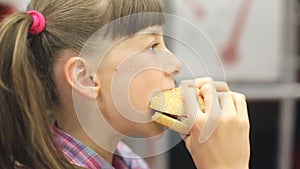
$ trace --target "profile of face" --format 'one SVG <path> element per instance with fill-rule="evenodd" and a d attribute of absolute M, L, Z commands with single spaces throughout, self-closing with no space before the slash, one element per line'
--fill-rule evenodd
<path fill-rule="evenodd" d="M 161 26 L 153 26 L 142 30 L 135 34 L 125 38 L 116 43 L 107 53 L 99 65 L 97 73 L 96 81 L 98 81 L 101 89 L 98 94 L 97 101 L 100 110 L 108 123 L 117 131 L 122 134 L 129 136 L 149 137 L 158 135 L 162 133 L 164 129 L 163 127 L 151 121 L 152 112 L 148 108 L 151 96 L 158 91 L 170 89 L 175 87 L 173 77 L 180 72 L 182 65 L 180 61 L 169 51 L 165 45 Z"/>

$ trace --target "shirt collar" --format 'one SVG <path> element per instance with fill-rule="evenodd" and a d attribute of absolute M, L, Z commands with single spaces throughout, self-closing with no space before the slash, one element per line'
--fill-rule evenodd
<path fill-rule="evenodd" d="M 68 161 L 73 164 L 84 168 L 91 169 L 150 169 L 149 165 L 139 156 L 132 151 L 124 142 L 120 141 L 117 147 L 115 154 L 113 157 L 113 161 L 112 165 L 105 160 L 98 154 L 93 150 L 83 143 L 57 127 L 55 121 L 51 125 L 51 129 L 54 136 L 57 142 L 59 147 L 65 156 Z"/>
<path fill-rule="evenodd" d="M 128 168 L 123 160 L 124 159 L 120 156 L 114 155 L 113 160 L 113 166 L 105 160 L 93 150 L 87 146 L 77 139 L 73 137 L 67 133 L 58 128 L 54 123 L 51 124 L 51 129 L 54 136 L 58 144 L 58 145 L 68 161 L 73 164 L 84 168 L 93 169 L 126 169 Z"/>

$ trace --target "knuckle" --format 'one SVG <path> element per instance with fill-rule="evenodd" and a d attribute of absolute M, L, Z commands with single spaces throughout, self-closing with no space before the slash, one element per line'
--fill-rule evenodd
<path fill-rule="evenodd" d="M 246 100 L 246 96 L 244 94 L 240 93 L 232 92 L 232 96 L 233 95 L 235 99 L 240 100 Z"/>
<path fill-rule="evenodd" d="M 235 98 L 235 102 L 240 105 L 243 106 L 247 106 L 246 100 L 241 97 L 237 97 L 239 98 Z"/>
<path fill-rule="evenodd" d="M 214 89 L 214 87 L 210 84 L 206 84 L 202 86 L 200 90 L 202 94 L 203 93 L 208 93 L 213 91 Z"/>
<path fill-rule="evenodd" d="M 215 82 L 214 83 L 214 84 L 219 86 L 224 89 L 229 89 L 229 85 L 225 82 L 221 81 L 217 81 Z"/>
<path fill-rule="evenodd" d="M 184 87 L 195 87 L 196 85 L 195 86 L 195 81 L 193 80 L 183 80 L 179 82 L 179 86 Z"/>
<path fill-rule="evenodd" d="M 199 78 L 196 78 L 196 81 L 199 82 L 205 82 L 209 83 L 215 81 L 210 77 L 203 77 Z"/>
<path fill-rule="evenodd" d="M 227 92 L 224 93 L 225 97 L 225 98 L 232 99 L 233 98 L 232 94 L 231 94 Z"/>
<path fill-rule="evenodd" d="M 209 77 L 201 77 L 203 78 L 199 78 L 195 79 L 195 81 L 198 87 L 201 88 L 203 85 L 208 84 L 212 84 L 213 83 L 213 79 Z"/>
<path fill-rule="evenodd" d="M 209 77 L 207 77 L 207 79 L 209 82 L 213 82 L 215 80 L 213 78 Z"/>
<path fill-rule="evenodd" d="M 243 94 L 239 94 L 238 93 L 237 98 L 242 100 L 246 100 L 246 96 Z"/>

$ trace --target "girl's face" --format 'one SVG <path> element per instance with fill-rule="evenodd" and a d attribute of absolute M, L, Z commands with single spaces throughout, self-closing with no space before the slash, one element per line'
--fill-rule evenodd
<path fill-rule="evenodd" d="M 134 35 L 127 38 L 119 42 L 109 51 L 100 64 L 97 75 L 97 79 L 100 83 L 101 88 L 99 93 L 98 102 L 99 107 L 105 118 L 112 127 L 119 132 L 125 135 L 132 136 L 139 136 L 146 137 L 158 135 L 163 132 L 163 127 L 151 121 L 152 112 L 148 108 L 151 96 L 159 91 L 174 88 L 174 83 L 173 76 L 177 74 L 181 69 L 182 65 L 168 49 L 166 48 L 162 34 L 162 30 L 160 26 L 154 26 L 143 30 Z"/>

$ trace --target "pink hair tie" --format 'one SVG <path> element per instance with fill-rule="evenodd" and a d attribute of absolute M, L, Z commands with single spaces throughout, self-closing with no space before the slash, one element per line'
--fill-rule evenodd
<path fill-rule="evenodd" d="M 31 15 L 33 19 L 33 22 L 30 28 L 29 29 L 29 33 L 32 34 L 37 35 L 43 32 L 46 26 L 46 22 L 45 18 L 40 12 L 33 10 L 29 11 L 28 10 L 27 14 Z"/>

